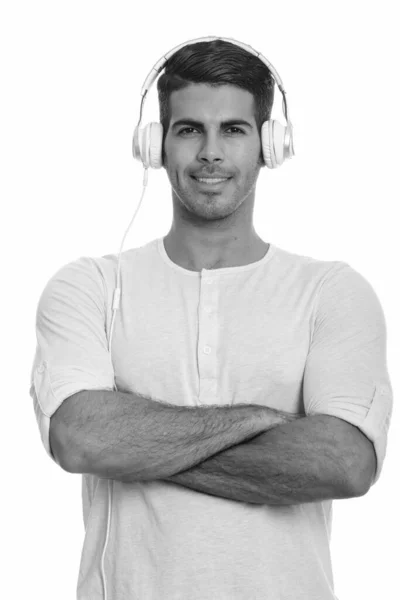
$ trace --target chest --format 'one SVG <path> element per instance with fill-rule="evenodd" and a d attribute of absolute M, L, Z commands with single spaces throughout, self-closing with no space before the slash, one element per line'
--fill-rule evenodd
<path fill-rule="evenodd" d="M 159 289 L 156 295 L 144 289 L 122 297 L 120 309 L 117 313 L 114 329 L 112 354 L 117 385 L 122 388 L 180 405 L 252 403 L 264 404 L 276 408 L 301 412 L 301 390 L 304 367 L 309 347 L 311 328 L 311 301 L 305 294 L 273 289 L 266 286 L 222 286 L 204 281 L 191 288 Z"/>

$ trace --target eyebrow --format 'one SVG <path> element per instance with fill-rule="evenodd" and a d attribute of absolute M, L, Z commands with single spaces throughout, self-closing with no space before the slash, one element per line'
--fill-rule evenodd
<path fill-rule="evenodd" d="M 190 118 L 184 118 L 177 121 L 173 124 L 171 128 L 174 129 L 180 125 L 190 125 L 200 129 L 204 129 L 204 123 L 195 120 Z M 253 129 L 253 127 L 250 123 L 245 120 L 241 119 L 229 119 L 231 120 L 221 121 L 221 128 L 229 127 L 235 125 L 243 125 Z"/>

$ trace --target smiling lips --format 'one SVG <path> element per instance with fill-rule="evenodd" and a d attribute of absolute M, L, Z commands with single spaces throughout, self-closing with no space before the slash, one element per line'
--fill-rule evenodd
<path fill-rule="evenodd" d="M 230 178 L 231 177 L 197 177 L 193 176 L 193 177 L 198 183 L 203 184 L 210 186 L 217 185 L 227 182 Z"/>
<path fill-rule="evenodd" d="M 211 184 L 215 184 L 227 181 L 229 179 L 225 178 L 198 178 L 197 181 L 202 183 Z"/>

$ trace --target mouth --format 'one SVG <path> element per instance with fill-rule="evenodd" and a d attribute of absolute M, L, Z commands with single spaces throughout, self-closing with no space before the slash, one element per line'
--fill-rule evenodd
<path fill-rule="evenodd" d="M 227 178 L 196 178 L 198 177 L 191 176 L 192 178 L 199 186 L 208 188 L 221 187 L 227 183 L 229 180 L 230 182 L 231 177 Z"/>

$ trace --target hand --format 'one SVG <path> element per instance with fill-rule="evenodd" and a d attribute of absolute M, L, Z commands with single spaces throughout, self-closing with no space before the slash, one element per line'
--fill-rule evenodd
<path fill-rule="evenodd" d="M 291 422 L 305 417 L 305 413 L 296 413 L 275 409 L 270 409 L 268 410 L 273 412 L 275 417 L 276 417 L 277 424 L 283 424 Z"/>
<path fill-rule="evenodd" d="M 303 413 L 294 413 L 282 411 L 278 411 L 287 422 L 291 422 L 305 417 L 305 414 Z"/>
<path fill-rule="evenodd" d="M 263 432 L 264 432 L 276 426 L 286 424 L 298 419 L 303 418 L 305 415 L 301 413 L 296 413 L 280 410 L 266 406 L 258 405 L 259 411 L 257 419 L 260 427 L 261 427 Z"/>

